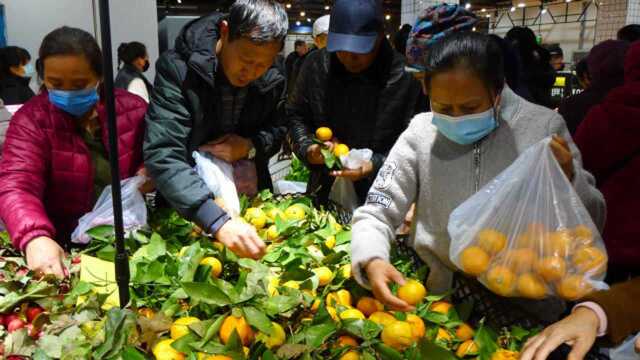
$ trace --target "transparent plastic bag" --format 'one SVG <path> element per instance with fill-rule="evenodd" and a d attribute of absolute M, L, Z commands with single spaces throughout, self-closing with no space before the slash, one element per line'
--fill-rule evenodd
<path fill-rule="evenodd" d="M 342 206 L 346 210 L 352 212 L 356 210 L 361 205 L 360 203 L 352 181 L 345 178 L 337 177 L 330 192 L 329 199 Z M 371 160 L 373 153 L 371 149 L 353 149 L 346 155 L 340 158 L 343 168 L 348 169 L 357 169 L 363 166 L 366 162 Z"/>
<path fill-rule="evenodd" d="M 307 182 L 300 182 L 284 180 L 279 180 L 274 183 L 274 191 L 276 195 L 293 194 L 299 194 L 306 193 L 307 189 Z"/>
<path fill-rule="evenodd" d="M 232 216 L 237 216 L 240 212 L 240 204 L 236 186 L 234 182 L 234 169 L 232 165 L 224 161 L 217 158 L 206 152 L 193 152 L 192 155 L 196 163 L 195 168 L 196 173 L 201 177 L 209 189 L 217 199 L 222 199 L 224 209 Z"/>
<path fill-rule="evenodd" d="M 548 138 L 529 148 L 510 166 L 474 195 L 454 210 L 450 216 L 448 228 L 451 239 L 450 258 L 455 265 L 466 273 L 475 277 L 491 291 L 501 296 L 540 299 L 550 296 L 558 296 L 568 300 L 577 300 L 593 290 L 607 289 L 607 285 L 603 282 L 607 264 L 607 255 L 602 239 L 584 206 L 553 155 Z"/>
<path fill-rule="evenodd" d="M 609 355 L 610 359 L 615 360 L 640 360 L 640 355 L 635 350 L 635 344 L 636 340 L 640 337 L 640 334 L 630 337 L 617 347 L 610 350 Z"/>
<path fill-rule="evenodd" d="M 123 225 L 125 232 L 135 231 L 147 224 L 147 208 L 143 194 L 139 191 L 139 187 L 143 185 L 148 179 L 143 176 L 136 176 L 121 181 L 121 191 L 123 218 Z M 78 225 L 72 234 L 71 241 L 77 244 L 88 244 L 91 239 L 86 233 L 88 230 L 101 225 L 114 225 L 113 212 L 113 202 L 111 186 L 107 186 L 102 192 L 95 205 L 92 211 L 86 214 L 79 219 Z"/>

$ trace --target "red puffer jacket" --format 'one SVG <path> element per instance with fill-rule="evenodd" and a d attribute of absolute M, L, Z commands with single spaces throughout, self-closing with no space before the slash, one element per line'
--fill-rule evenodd
<path fill-rule="evenodd" d="M 95 200 L 94 195 L 92 162 L 88 148 L 78 131 L 73 117 L 55 107 L 49 100 L 46 91 L 28 102 L 13 116 L 8 129 L 0 163 L 0 216 L 5 224 L 16 249 L 24 250 L 27 243 L 35 237 L 46 236 L 57 240 L 63 247 L 68 245 L 70 235 L 76 226 L 80 217 L 91 210 Z M 121 90 L 115 89 L 119 148 L 120 179 L 132 177 L 141 167 L 143 162 L 142 147 L 144 132 L 144 118 L 147 104 L 140 98 Z M 106 115 L 104 104 L 100 103 L 97 108 L 103 132 L 103 142 L 108 150 Z"/>
<path fill-rule="evenodd" d="M 605 197 L 607 208 L 607 218 L 603 236 L 610 257 L 609 266 L 633 269 L 640 269 L 638 262 L 640 258 L 640 222 L 637 217 L 640 212 L 640 42 L 636 42 L 630 47 L 625 59 L 625 84 L 612 90 L 602 103 L 592 108 L 579 128 L 575 137 L 575 141 L 583 156 L 584 168 L 595 175 L 598 187 Z"/>

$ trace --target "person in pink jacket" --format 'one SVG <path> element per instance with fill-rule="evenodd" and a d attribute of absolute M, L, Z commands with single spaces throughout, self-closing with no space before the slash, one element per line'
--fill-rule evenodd
<path fill-rule="evenodd" d="M 38 72 L 44 83 L 42 92 L 25 104 L 13 117 L 8 128 L 0 162 L 0 217 L 5 224 L 15 247 L 24 252 L 28 266 L 35 271 L 64 277 L 65 271 L 62 263 L 64 252 L 70 245 L 70 235 L 76 226 L 80 217 L 91 210 L 102 189 L 111 183 L 106 125 L 106 112 L 100 96 L 103 71 L 101 50 L 93 37 L 83 30 L 63 26 L 44 37 L 39 53 L 41 64 Z M 142 149 L 146 103 L 138 97 L 117 89 L 115 93 L 119 149 L 120 179 L 131 177 L 143 170 Z"/>

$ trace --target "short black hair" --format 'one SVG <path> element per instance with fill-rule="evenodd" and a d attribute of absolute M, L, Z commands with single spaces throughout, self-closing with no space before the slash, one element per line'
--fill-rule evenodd
<path fill-rule="evenodd" d="M 138 58 L 144 58 L 147 54 L 147 50 L 145 45 L 139 42 L 134 42 L 127 43 L 121 43 L 118 48 L 118 64 L 119 66 L 123 64 L 130 65 Z"/>
<path fill-rule="evenodd" d="M 45 36 L 39 51 L 38 73 L 40 78 L 44 78 L 44 66 L 45 60 L 49 57 L 63 55 L 80 55 L 85 57 L 94 73 L 101 78 L 103 75 L 103 63 L 101 50 L 95 38 L 89 33 L 81 29 L 64 26 L 54 30 Z"/>
<path fill-rule="evenodd" d="M 10 70 L 11 67 L 18 67 L 27 64 L 31 60 L 31 56 L 27 50 L 23 48 L 15 46 L 9 46 L 0 49 L 0 79 L 3 79 L 12 75 L 12 73 Z"/>
<path fill-rule="evenodd" d="M 294 44 L 295 49 L 296 48 L 301 46 L 305 46 L 306 44 L 306 42 L 302 40 L 296 40 Z"/>
<path fill-rule="evenodd" d="M 617 36 L 618 40 L 626 41 L 630 43 L 640 40 L 640 24 L 631 24 L 626 26 L 625 26 L 618 31 Z"/>
<path fill-rule="evenodd" d="M 246 38 L 255 43 L 261 44 L 276 41 L 282 42 L 287 34 L 289 24 L 286 12 L 282 4 L 274 0 L 237 0 L 230 8 L 227 18 L 229 29 L 229 41 L 233 41 L 239 38 Z"/>
<path fill-rule="evenodd" d="M 582 79 L 589 78 L 589 76 L 588 63 L 586 58 L 584 58 L 577 63 L 575 67 L 576 75 L 578 78 Z"/>
<path fill-rule="evenodd" d="M 459 32 L 448 35 L 440 41 L 436 42 L 431 49 L 427 60 L 426 71 L 429 79 L 439 73 L 445 72 L 457 68 L 462 68 L 470 71 L 483 81 L 488 90 L 492 91 L 494 95 L 500 94 L 504 87 L 505 82 L 504 61 L 502 50 L 497 41 L 486 35 L 474 32 Z"/>

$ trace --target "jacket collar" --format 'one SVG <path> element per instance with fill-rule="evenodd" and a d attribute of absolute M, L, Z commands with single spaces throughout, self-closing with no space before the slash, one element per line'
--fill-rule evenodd
<path fill-rule="evenodd" d="M 501 101 L 499 111 L 499 121 L 504 122 L 510 125 L 514 125 L 517 121 L 517 117 L 519 116 L 520 109 L 524 100 L 515 93 L 510 87 L 505 84 L 505 86 L 501 94 Z"/>

